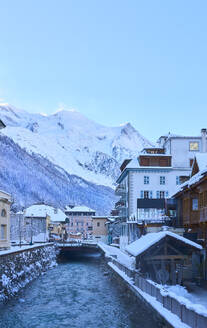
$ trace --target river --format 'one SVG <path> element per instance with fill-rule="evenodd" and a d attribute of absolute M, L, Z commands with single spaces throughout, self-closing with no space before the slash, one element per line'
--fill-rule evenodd
<path fill-rule="evenodd" d="M 124 293 L 117 288 L 116 281 L 110 279 L 109 275 L 106 275 L 106 270 L 100 257 L 89 257 L 81 260 L 67 260 L 63 261 L 56 267 L 50 270 L 40 277 L 25 287 L 16 297 L 5 304 L 0 306 L 0 328 L 60 328 L 64 327 L 73 328 L 123 328 L 127 327 L 134 328 L 157 328 L 161 326 L 153 320 L 151 313 L 145 311 L 141 304 L 135 303 L 125 296 Z"/>

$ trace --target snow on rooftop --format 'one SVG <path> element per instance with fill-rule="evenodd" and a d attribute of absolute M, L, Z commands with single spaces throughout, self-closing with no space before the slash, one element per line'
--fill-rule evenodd
<path fill-rule="evenodd" d="M 51 221 L 65 222 L 66 216 L 62 210 L 61 209 L 57 209 L 51 206 L 42 204 L 43 205 L 33 205 L 29 207 L 25 210 L 25 216 L 28 217 L 45 217 L 46 215 L 50 216 Z"/>
<path fill-rule="evenodd" d="M 191 246 L 198 249 L 202 249 L 202 246 L 192 241 L 177 234 L 167 231 L 160 231 L 162 232 L 153 233 L 149 233 L 143 236 L 134 242 L 130 244 L 126 247 L 126 251 L 130 254 L 134 256 L 137 256 L 144 252 L 149 248 L 167 236 L 169 236 L 181 241 L 182 242 Z"/>
<path fill-rule="evenodd" d="M 76 206 L 72 208 L 71 209 L 68 205 L 66 208 L 66 212 L 96 212 L 96 211 L 86 206 Z"/>
<path fill-rule="evenodd" d="M 207 169 L 207 153 L 197 153 L 195 156 L 195 158 L 197 162 L 199 169 L 199 171 L 201 171 L 205 169 Z"/>
<path fill-rule="evenodd" d="M 172 197 L 183 190 L 185 187 L 189 187 L 196 183 L 200 181 L 203 176 L 203 175 L 207 173 L 207 153 L 199 153 L 195 155 L 195 158 L 197 162 L 199 168 L 199 172 L 194 175 L 188 180 L 183 183 L 184 184 L 179 185 L 177 189 L 176 188 L 176 192 L 172 195 L 170 196 Z"/>

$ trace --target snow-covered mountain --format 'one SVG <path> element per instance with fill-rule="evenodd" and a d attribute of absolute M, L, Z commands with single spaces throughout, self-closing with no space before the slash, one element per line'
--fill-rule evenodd
<path fill-rule="evenodd" d="M 84 116 L 79 112 L 72 110 L 62 110 L 48 116 L 40 114 L 32 114 L 5 104 L 0 106 L 0 117 L 7 126 L 2 132 L 30 154 L 39 154 L 48 160 L 56 166 L 62 168 L 69 174 L 75 175 L 90 182 L 112 188 L 119 173 L 119 169 L 120 165 L 124 159 L 134 157 L 143 147 L 147 147 L 152 145 L 147 139 L 142 136 L 134 129 L 130 123 L 117 127 L 106 127 L 90 120 Z"/>
<path fill-rule="evenodd" d="M 69 174 L 59 167 L 57 167 L 52 163 L 38 154 L 30 154 L 25 150 L 21 148 L 12 140 L 0 133 L 0 189 L 4 190 L 11 193 L 13 201 L 12 207 L 15 211 L 20 210 L 33 204 L 40 202 L 44 202 L 51 205 L 62 208 L 69 204 L 84 204 L 87 206 L 96 210 L 98 215 L 108 214 L 113 206 L 115 199 L 114 191 L 111 188 L 97 185 L 89 182 L 79 177 Z"/>

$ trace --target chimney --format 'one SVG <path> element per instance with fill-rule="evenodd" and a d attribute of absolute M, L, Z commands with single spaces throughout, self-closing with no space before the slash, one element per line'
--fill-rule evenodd
<path fill-rule="evenodd" d="M 207 139 L 206 141 L 207 133 L 207 129 L 203 128 L 201 131 L 202 142 L 201 143 L 201 149 L 202 153 L 206 153 L 207 151 Z"/>

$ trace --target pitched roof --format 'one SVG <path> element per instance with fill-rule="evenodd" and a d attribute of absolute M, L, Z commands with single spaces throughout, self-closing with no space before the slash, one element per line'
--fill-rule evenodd
<path fill-rule="evenodd" d="M 144 252 L 149 248 L 167 236 L 169 236 L 182 242 L 190 246 L 198 249 L 202 249 L 202 246 L 192 241 L 177 234 L 167 231 L 160 231 L 162 232 L 153 233 L 149 233 L 143 236 L 134 242 L 130 244 L 126 247 L 126 251 L 130 254 L 134 256 L 138 256 Z"/>
<path fill-rule="evenodd" d="M 199 153 L 195 155 L 195 159 L 197 162 L 199 169 L 199 171 L 201 171 L 205 169 L 207 169 L 207 153 Z"/>
<path fill-rule="evenodd" d="M 66 216 L 64 212 L 60 209 L 57 209 L 51 206 L 47 205 L 32 205 L 25 210 L 25 216 L 28 217 L 46 217 L 46 215 L 50 216 L 51 221 L 65 222 Z"/>
<path fill-rule="evenodd" d="M 199 182 L 207 172 L 207 153 L 198 153 L 197 155 L 196 153 L 194 160 L 191 173 L 191 178 L 183 183 L 184 184 L 179 185 L 175 193 L 169 196 L 173 197 L 180 193 L 183 190 Z M 196 174 L 192 175 L 195 164 L 199 165 L 198 166 L 199 171 Z"/>

